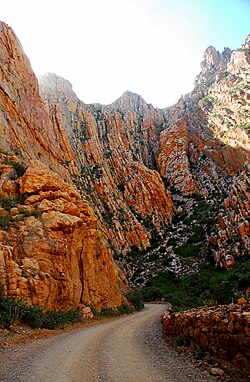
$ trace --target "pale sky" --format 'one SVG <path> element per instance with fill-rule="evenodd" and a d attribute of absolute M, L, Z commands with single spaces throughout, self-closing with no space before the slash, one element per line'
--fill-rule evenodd
<path fill-rule="evenodd" d="M 213 45 L 221 52 L 225 46 L 235 49 L 242 44 L 250 31 L 250 0 L 46 0 L 2 0 L 0 6 L 0 20 L 5 22 L 13 28 L 30 60 L 33 70 L 37 76 L 47 72 L 52 72 L 70 81 L 76 94 L 83 102 L 108 104 L 114 101 L 127 90 L 140 94 L 148 103 L 152 103 L 155 107 L 163 108 L 177 102 L 181 95 L 192 90 L 195 77 L 200 72 L 200 63 L 206 47 Z"/>

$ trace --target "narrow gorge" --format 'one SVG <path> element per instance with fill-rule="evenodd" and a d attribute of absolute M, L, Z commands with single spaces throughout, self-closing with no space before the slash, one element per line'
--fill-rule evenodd
<path fill-rule="evenodd" d="M 17 37 L 8 25 L 1 23 L 0 28 L 0 230 L 0 276 L 4 293 L 14 297 L 23 297 L 32 304 L 48 309 L 72 309 L 80 305 L 93 305 L 99 310 L 103 307 L 116 307 L 124 303 L 129 286 L 140 288 L 150 287 L 150 280 L 162 274 L 166 279 L 175 275 L 179 279 L 193 274 L 197 275 L 203 267 L 232 270 L 239 265 L 245 266 L 249 276 L 250 220 L 250 34 L 239 49 L 231 51 L 228 47 L 221 54 L 212 47 L 207 48 L 192 92 L 181 97 L 176 104 L 160 110 L 146 103 L 142 97 L 128 91 L 110 105 L 86 104 L 78 99 L 69 82 L 55 74 L 47 73 L 37 79 Z M 250 286 L 244 281 L 233 289 L 244 291 Z"/>

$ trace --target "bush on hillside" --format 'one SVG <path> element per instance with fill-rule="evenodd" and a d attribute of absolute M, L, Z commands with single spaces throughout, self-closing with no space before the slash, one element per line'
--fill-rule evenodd
<path fill-rule="evenodd" d="M 127 296 L 128 301 L 132 303 L 137 311 L 139 311 L 143 309 L 144 308 L 143 297 L 143 296 L 140 290 L 136 289 L 132 289 L 127 295 L 126 298 Z"/>
<path fill-rule="evenodd" d="M 229 304 L 233 298 L 236 302 L 238 297 L 245 294 L 250 285 L 250 260 L 239 265 L 231 270 L 215 269 L 210 266 L 205 266 L 197 273 L 177 279 L 175 275 L 170 272 L 160 272 L 157 276 L 153 277 L 147 281 L 146 286 L 141 289 L 144 301 L 157 301 L 163 299 L 171 303 L 174 310 L 182 310 L 200 306 L 206 304 L 210 301 L 220 304 Z"/>

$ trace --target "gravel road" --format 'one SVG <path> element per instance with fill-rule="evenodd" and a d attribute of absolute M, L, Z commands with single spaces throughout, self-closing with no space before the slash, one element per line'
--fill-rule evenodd
<path fill-rule="evenodd" d="M 204 371 L 200 370 L 195 363 L 191 363 L 181 355 L 168 348 L 164 342 L 162 335 L 160 317 L 166 306 L 158 304 L 147 305 L 143 311 L 117 319 L 67 333 L 57 335 L 16 346 L 12 349 L 2 350 L 0 357 L 0 382 L 16 382 L 20 381 L 31 382 L 211 382 L 217 380 Z"/>

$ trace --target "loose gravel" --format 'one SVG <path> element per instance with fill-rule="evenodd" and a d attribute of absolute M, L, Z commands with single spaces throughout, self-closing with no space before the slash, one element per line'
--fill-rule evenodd
<path fill-rule="evenodd" d="M 0 359 L 0 382 L 109 382 L 213 382 L 218 380 L 195 363 L 166 346 L 162 333 L 161 324 L 161 315 L 165 309 L 164 305 L 158 304 L 146 305 L 146 310 L 98 325 L 76 330 L 76 331 L 53 336 L 3 350 Z"/>

